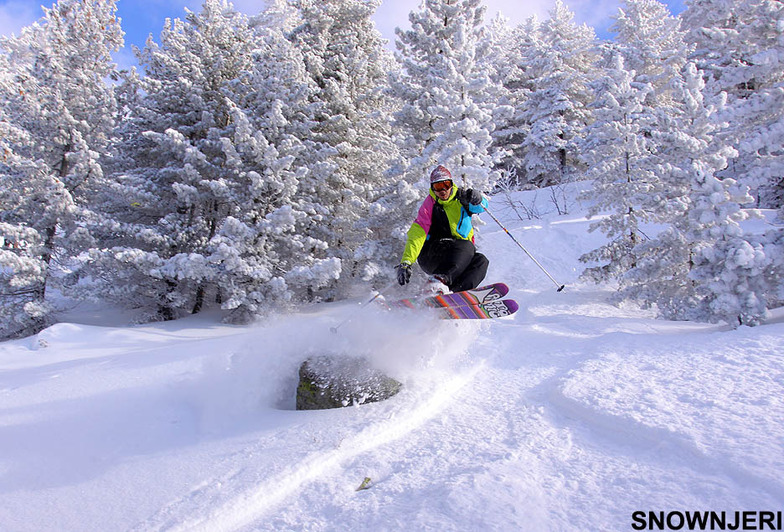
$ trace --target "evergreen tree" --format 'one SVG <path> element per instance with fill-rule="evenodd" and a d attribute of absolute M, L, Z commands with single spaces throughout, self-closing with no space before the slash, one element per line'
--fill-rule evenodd
<path fill-rule="evenodd" d="M 646 133 L 646 138 L 650 138 L 651 152 L 646 159 L 652 162 L 652 177 L 648 179 L 649 188 L 641 209 L 647 208 L 648 220 L 666 225 L 655 238 L 643 240 L 633 250 L 636 263 L 622 274 L 623 286 L 619 296 L 639 301 L 647 305 L 656 305 L 661 315 L 670 319 L 689 319 L 698 304 L 697 284 L 690 276 L 694 266 L 695 236 L 699 229 L 698 219 L 692 216 L 691 210 L 699 198 L 699 188 L 693 184 L 721 168 L 731 150 L 712 151 L 711 139 L 713 128 L 710 118 L 710 110 L 704 104 L 702 92 L 704 84 L 693 64 L 687 64 L 681 77 L 673 79 L 672 90 L 673 101 L 682 102 L 680 107 L 656 107 L 652 123 L 663 124 L 662 110 L 666 108 L 670 121 L 665 132 Z"/>
<path fill-rule="evenodd" d="M 648 106 L 671 105 L 673 98 L 672 80 L 679 77 L 687 60 L 688 50 L 685 39 L 685 34 L 680 28 L 680 21 L 673 16 L 665 5 L 655 0 L 624 0 L 615 18 L 615 22 L 611 30 L 617 33 L 614 42 L 617 48 L 623 55 L 626 68 L 636 73 L 635 81 L 649 84 L 652 89 L 648 94 L 650 101 L 646 102 Z"/>
<path fill-rule="evenodd" d="M 378 244 L 388 238 L 389 228 L 375 223 L 369 217 L 373 203 L 378 206 L 389 189 L 385 173 L 396 153 L 391 133 L 389 116 L 390 104 L 384 90 L 388 74 L 393 68 L 393 60 L 371 18 L 378 4 L 377 0 L 296 0 L 301 24 L 291 32 L 289 38 L 302 54 L 307 72 L 313 83 L 314 124 L 309 137 L 309 173 L 301 183 L 298 198 L 302 206 L 313 213 L 307 233 L 327 245 L 314 251 L 318 259 L 331 260 L 333 267 L 323 271 L 334 280 L 321 297 L 341 297 L 355 278 L 369 280 L 382 274 L 389 257 Z"/>
<path fill-rule="evenodd" d="M 590 231 L 601 230 L 609 239 L 607 243 L 579 258 L 584 262 L 600 263 L 586 270 L 582 276 L 598 282 L 620 277 L 636 264 L 635 248 L 643 239 L 640 224 L 648 220 L 648 213 L 641 208 L 656 178 L 650 156 L 650 142 L 646 134 L 655 118 L 645 103 L 652 88 L 648 83 L 635 82 L 635 72 L 626 69 L 623 56 L 616 51 L 603 76 L 591 84 L 597 97 L 594 104 L 596 121 L 588 128 L 583 146 L 584 160 L 588 166 L 587 177 L 593 180 L 593 185 L 587 196 L 591 201 L 589 217 L 609 210 L 609 215 L 590 225 Z"/>
<path fill-rule="evenodd" d="M 700 172 L 695 176 L 693 195 L 694 201 L 690 214 L 693 232 L 690 236 L 694 242 L 694 265 L 689 276 L 696 281 L 697 306 L 690 311 L 697 319 L 715 322 L 721 320 L 733 325 L 757 325 L 767 314 L 767 294 L 769 290 L 767 272 L 770 266 L 762 241 L 744 235 L 739 223 L 748 216 L 741 206 L 753 201 L 746 188 L 729 178 L 719 179 L 711 172 Z"/>
<path fill-rule="evenodd" d="M 541 40 L 529 58 L 530 67 L 537 84 L 527 99 L 523 116 L 530 128 L 522 144 L 525 181 L 536 186 L 546 186 L 579 179 L 584 169 L 579 157 L 579 147 L 586 127 L 593 121 L 589 109 L 592 96 L 589 85 L 594 75 L 595 64 L 598 59 L 594 30 L 585 25 L 579 26 L 573 22 L 574 15 L 561 1 L 557 0 L 549 19 L 543 22 L 540 29 Z"/>
<path fill-rule="evenodd" d="M 597 124 L 591 129 L 584 150 L 588 164 L 598 186 L 592 193 L 598 200 L 591 213 L 610 208 L 613 213 L 593 226 L 601 229 L 611 237 L 611 243 L 583 257 L 582 259 L 603 262 L 599 267 L 588 269 L 585 274 L 600 281 L 612 276 L 621 280 L 621 296 L 649 301 L 658 299 L 656 290 L 669 291 L 676 283 L 658 285 L 658 279 L 673 279 L 672 268 L 679 269 L 682 256 L 675 251 L 666 256 L 655 251 L 661 242 L 649 243 L 641 230 L 641 223 L 673 224 L 681 221 L 688 208 L 693 161 L 705 157 L 710 133 L 697 124 L 695 117 L 706 115 L 699 87 L 694 87 L 695 71 L 685 68 L 686 46 L 676 21 L 663 5 L 653 0 L 627 0 L 619 12 L 614 28 L 618 33 L 617 41 L 610 49 L 622 56 L 623 66 L 633 72 L 623 85 L 645 89 L 636 92 L 634 101 L 639 110 L 626 116 L 623 121 L 631 119 L 623 137 L 634 139 L 632 148 L 613 145 L 611 134 L 604 131 L 610 124 L 619 122 L 618 117 L 606 116 L 606 111 L 613 112 L 614 101 L 603 96 L 604 89 L 598 85 Z M 606 170 L 614 164 L 628 172 L 625 180 Z M 650 274 L 659 264 L 658 275 Z M 615 58 L 614 72 L 620 66 Z"/>
<path fill-rule="evenodd" d="M 686 64 L 681 81 L 673 86 L 675 99 L 684 103 L 671 127 L 678 132 L 681 151 L 671 151 L 670 173 L 687 181 L 690 185 L 687 194 L 664 201 L 672 212 L 679 213 L 669 220 L 669 227 L 652 240 L 637 246 L 638 265 L 625 276 L 628 286 L 622 295 L 657 305 L 660 315 L 669 319 L 694 319 L 702 321 L 726 321 L 731 324 L 756 325 L 767 313 L 766 307 L 771 289 L 770 261 L 766 253 L 764 240 L 754 235 L 745 235 L 740 224 L 749 214 L 742 207 L 752 201 L 745 187 L 728 178 L 721 179 L 715 176 L 734 152 L 731 148 L 716 149 L 711 139 L 715 127 L 703 100 L 704 83 L 693 64 Z"/>
<path fill-rule="evenodd" d="M 693 86 L 695 73 L 691 66 L 686 67 L 688 49 L 676 18 L 672 16 L 664 5 L 655 0 L 626 0 L 616 19 L 617 45 L 629 67 L 635 70 L 635 83 L 645 83 L 650 87 L 644 104 L 651 119 L 647 121 L 647 128 L 640 133 L 648 139 L 648 167 L 652 169 L 647 180 L 648 192 L 641 200 L 639 211 L 645 211 L 648 220 L 660 223 L 669 223 L 683 216 L 690 188 L 691 161 L 703 157 L 707 149 L 705 141 L 711 134 L 696 125 L 694 116 L 705 114 L 700 88 Z"/>
<path fill-rule="evenodd" d="M 523 143 L 530 131 L 530 126 L 525 112 L 528 99 L 536 87 L 537 80 L 531 67 L 532 59 L 541 47 L 539 31 L 539 23 L 535 16 L 510 30 L 498 20 L 490 29 L 494 46 L 499 52 L 493 59 L 493 79 L 502 89 L 498 106 L 509 106 L 505 113 L 496 117 L 496 128 L 493 134 L 494 146 L 505 154 L 497 166 L 503 172 L 506 186 L 519 187 L 523 185 L 525 158 Z"/>
<path fill-rule="evenodd" d="M 109 53 L 122 47 L 123 40 L 114 0 L 81 1 L 62 0 L 45 12 L 42 20 L 22 30 L 19 37 L 4 38 L 0 43 L 3 53 L 1 95 L 4 119 L 4 162 L 0 168 L 1 210 L 4 236 L 17 247 L 16 251 L 0 255 L 3 289 L 0 304 L 9 321 L 4 321 L 0 335 L 28 333 L 44 325 L 49 309 L 45 293 L 53 280 L 54 258 L 66 260 L 89 241 L 84 231 L 79 228 L 80 212 L 95 191 L 95 184 L 103 175 L 100 158 L 108 143 L 115 113 L 113 93 L 104 81 L 116 71 Z"/>
<path fill-rule="evenodd" d="M 334 260 L 318 260 L 312 250 L 326 247 L 326 243 L 313 238 L 307 232 L 310 218 L 307 204 L 297 200 L 300 182 L 308 175 L 308 151 L 306 142 L 312 122 L 310 97 L 314 89 L 305 69 L 302 55 L 276 26 L 259 26 L 257 30 L 256 48 L 252 51 L 253 67 L 240 75 L 236 83 L 230 85 L 232 124 L 227 128 L 224 140 L 227 166 L 235 168 L 231 198 L 232 210 L 209 243 L 209 262 L 215 271 L 215 283 L 221 295 L 223 308 L 232 310 L 232 319 L 245 321 L 268 310 L 272 304 L 305 299 L 309 292 L 332 281 L 321 272 L 332 270 Z"/>
<path fill-rule="evenodd" d="M 154 309 L 160 319 L 172 319 L 180 309 L 195 312 L 202 308 L 206 296 L 222 298 L 217 282 L 220 269 L 211 261 L 213 240 L 230 217 L 241 218 L 239 197 L 246 195 L 252 177 L 239 160 L 234 142 L 237 127 L 245 127 L 229 89 L 243 73 L 252 70 L 252 52 L 255 40 L 244 16 L 238 14 L 226 0 L 205 0 L 201 13 L 188 12 L 185 20 L 168 20 L 161 34 L 161 46 L 149 38 L 144 49 L 137 54 L 146 74 L 140 79 L 131 73 L 122 90 L 127 104 L 118 134 L 120 142 L 112 183 L 106 184 L 110 192 L 100 209 L 107 215 L 94 230 L 101 233 L 101 249 L 92 250 L 98 269 L 111 274 L 95 276 L 97 280 L 108 280 L 101 286 L 103 294 L 143 308 Z"/>
<path fill-rule="evenodd" d="M 784 53 L 784 6 L 778 1 L 756 0 L 751 2 L 703 0 L 691 0 L 681 18 L 689 40 L 695 47 L 694 58 L 707 77 L 706 94 L 716 102 L 714 142 L 716 146 L 730 146 L 737 151 L 717 174 L 723 187 L 730 190 L 748 187 L 760 207 L 779 208 L 779 217 L 784 209 L 784 148 L 784 67 L 781 58 Z M 713 233 L 726 228 L 717 246 L 718 253 L 703 253 L 701 269 L 704 273 L 721 266 L 728 270 L 724 278 L 728 284 L 724 287 L 714 282 L 705 298 L 710 304 L 706 314 L 744 323 L 756 323 L 764 314 L 760 308 L 773 306 L 782 302 L 782 231 L 771 225 L 766 235 L 744 235 L 735 225 L 740 214 L 725 214 L 727 210 L 715 206 L 718 218 Z M 721 292 L 732 289 L 729 283 L 734 283 L 747 294 Z M 704 189 L 718 188 L 719 184 L 706 179 Z M 744 279 L 753 271 L 761 272 L 756 279 Z"/>
<path fill-rule="evenodd" d="M 485 9 L 479 0 L 425 0 L 420 9 L 409 14 L 412 30 L 397 32 L 398 59 L 404 69 L 392 82 L 392 92 L 402 103 L 402 108 L 395 116 L 395 123 L 403 137 L 399 143 L 405 163 L 401 169 L 401 178 L 407 183 L 425 183 L 430 171 L 438 163 L 449 168 L 459 185 L 487 189 L 494 183 L 496 176 L 492 169 L 503 154 L 493 149 L 491 135 L 495 127 L 493 111 L 499 90 L 490 77 L 487 58 L 491 52 L 482 27 Z"/>
<path fill-rule="evenodd" d="M 48 173 L 44 163 L 29 158 L 21 148 L 30 144 L 31 136 L 25 131 L 14 125 L 6 113 L 12 102 L 21 96 L 5 54 L 0 56 L 0 97 L 7 105 L 0 106 L 0 235 L 0 321 L 0 338 L 34 332 L 50 309 L 38 292 L 46 285 L 47 265 L 42 259 L 44 255 L 40 233 L 29 225 L 42 210 L 39 200 L 45 201 L 57 184 L 53 179 L 47 179 Z"/>
<path fill-rule="evenodd" d="M 683 23 L 688 32 L 688 39 L 696 46 L 695 59 L 708 77 L 707 91 L 711 96 L 724 98 L 726 103 L 716 117 L 717 123 L 722 124 L 716 135 L 717 142 L 735 147 L 738 153 L 720 175 L 730 177 L 750 187 L 760 206 L 784 209 L 784 120 L 784 7 L 779 0 L 753 0 L 748 2 L 737 0 L 691 0 L 683 16 Z"/>

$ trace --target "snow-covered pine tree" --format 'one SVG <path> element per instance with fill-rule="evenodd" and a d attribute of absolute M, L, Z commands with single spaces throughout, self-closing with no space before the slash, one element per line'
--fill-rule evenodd
<path fill-rule="evenodd" d="M 106 274 L 94 278 L 108 281 L 102 284 L 102 294 L 155 313 L 161 319 L 171 319 L 181 310 L 198 312 L 210 295 L 210 300 L 222 297 L 216 282 L 221 272 L 220 264 L 211 263 L 212 242 L 229 217 L 241 218 L 242 199 L 248 194 L 249 172 L 238 161 L 235 141 L 237 112 L 228 89 L 242 74 L 253 69 L 254 37 L 245 17 L 236 12 L 226 0 L 205 0 L 201 13 L 188 12 L 185 20 L 168 20 L 162 32 L 160 46 L 150 37 L 138 57 L 146 72 L 143 78 L 129 77 L 127 82 L 136 86 L 124 88 L 125 99 L 133 104 L 125 109 L 118 135 L 118 166 L 112 176 L 114 183 L 101 210 L 110 216 L 94 228 L 101 236 L 101 249 L 93 249 L 93 258 Z"/>
<path fill-rule="evenodd" d="M 682 14 L 683 26 L 688 32 L 688 38 L 696 47 L 694 58 L 707 77 L 706 94 L 719 100 L 714 118 L 718 128 L 713 138 L 716 145 L 732 146 L 738 151 L 718 176 L 731 179 L 749 188 L 759 207 L 779 209 L 779 219 L 784 218 L 784 61 L 784 4 L 774 0 L 755 0 L 748 2 L 733 0 L 692 0 L 687 3 L 688 9 Z M 716 300 L 712 307 L 723 307 L 733 320 L 732 314 L 737 314 L 744 323 L 757 321 L 761 315 L 759 305 L 774 306 L 784 300 L 784 269 L 782 245 L 784 240 L 780 226 L 770 226 L 765 237 L 746 235 L 739 241 L 737 235 L 724 239 L 721 246 L 737 247 L 736 257 L 756 257 L 744 264 L 729 258 L 725 264 L 741 276 L 738 284 L 751 292 L 745 299 L 739 294 L 726 295 Z M 751 286 L 745 286 L 745 271 L 758 269 L 763 254 L 768 265 Z"/>
<path fill-rule="evenodd" d="M 593 122 L 589 108 L 593 96 L 589 85 L 595 74 L 595 64 L 599 58 L 594 30 L 586 25 L 578 25 L 573 21 L 574 15 L 561 1 L 557 0 L 549 18 L 540 25 L 540 39 L 528 59 L 532 76 L 536 79 L 536 86 L 527 99 L 523 116 L 529 127 L 529 131 L 522 144 L 524 172 L 524 182 L 537 186 L 546 186 L 581 179 L 584 169 L 579 157 L 579 146 L 587 126 Z"/>
<path fill-rule="evenodd" d="M 539 23 L 536 17 L 532 17 L 510 30 L 501 20 L 495 19 L 489 29 L 490 37 L 497 54 L 493 55 L 493 79 L 502 89 L 498 106 L 508 106 L 508 111 L 501 116 L 496 116 L 496 128 L 492 134 L 495 148 L 503 151 L 504 155 L 496 167 L 503 173 L 503 186 L 515 188 L 522 186 L 525 174 L 523 142 L 530 130 L 525 111 L 528 98 L 535 88 L 536 81 L 529 63 L 539 44 Z"/>
<path fill-rule="evenodd" d="M 47 265 L 42 259 L 43 254 L 41 234 L 28 224 L 46 207 L 33 200 L 46 198 L 50 189 L 55 189 L 56 182 L 50 178 L 43 162 L 30 159 L 30 153 L 22 154 L 23 148 L 30 145 L 30 134 L 13 124 L 7 114 L 12 102 L 17 105 L 21 90 L 15 79 L 6 54 L 0 54 L 0 111 L 0 238 L 0 338 L 29 334 L 42 324 L 40 320 L 49 312 L 49 307 L 40 295 L 40 290 L 46 285 Z"/>
<path fill-rule="evenodd" d="M 230 317 L 233 321 L 245 321 L 287 301 L 304 299 L 309 292 L 331 282 L 331 276 L 322 274 L 334 269 L 334 259 L 317 259 L 313 250 L 324 249 L 328 243 L 312 238 L 307 232 L 310 223 L 309 204 L 296 201 L 300 183 L 308 174 L 308 135 L 313 124 L 311 98 L 314 88 L 304 66 L 303 57 L 279 28 L 292 24 L 278 21 L 273 25 L 257 25 L 252 69 L 243 72 L 224 91 L 230 97 L 231 123 L 225 130 L 224 144 L 226 165 L 236 172 L 232 177 L 231 196 L 232 211 L 220 225 L 214 237 L 210 240 L 208 261 L 216 272 L 214 283 L 221 296 L 222 308 L 232 310 Z"/>
<path fill-rule="evenodd" d="M 593 105 L 595 122 L 587 129 L 581 152 L 588 169 L 586 177 L 593 180 L 593 186 L 586 195 L 591 201 L 589 216 L 608 213 L 605 217 L 591 224 L 590 231 L 601 230 L 608 238 L 609 242 L 579 258 L 582 262 L 599 264 L 585 270 L 582 276 L 598 283 L 619 278 L 636 264 L 635 247 L 644 239 L 639 225 L 647 220 L 647 213 L 639 207 L 656 179 L 650 156 L 649 140 L 646 134 L 655 120 L 645 103 L 652 88 L 648 83 L 635 82 L 635 72 L 625 68 L 623 55 L 615 50 L 607 68 L 603 69 L 603 76 L 590 84 L 597 98 Z"/>
<path fill-rule="evenodd" d="M 514 70 L 518 67 L 519 61 L 520 51 L 517 47 L 515 31 L 517 28 L 510 27 L 510 20 L 499 12 L 495 17 L 488 22 L 485 27 L 485 38 L 491 45 L 494 51 L 488 58 L 488 64 L 492 64 L 491 79 L 498 84 L 502 86 L 505 79 L 510 76 L 514 75 Z"/>
<path fill-rule="evenodd" d="M 709 116 L 709 109 L 704 105 L 702 91 L 704 85 L 694 65 L 687 64 L 680 75 L 672 79 L 670 88 L 672 101 L 680 104 L 664 107 L 656 104 L 655 99 L 646 99 L 655 104 L 652 124 L 664 125 L 666 131 L 659 131 L 648 126 L 644 133 L 650 144 L 650 154 L 644 158 L 651 166 L 652 175 L 648 180 L 648 191 L 640 205 L 640 210 L 646 213 L 648 220 L 665 224 L 665 228 L 653 238 L 642 241 L 633 250 L 636 262 L 623 276 L 619 298 L 631 299 L 649 306 L 656 305 L 661 316 L 671 319 L 688 319 L 692 310 L 697 306 L 697 285 L 690 275 L 694 262 L 695 234 L 699 229 L 689 212 L 695 199 L 694 181 L 723 167 L 731 150 L 714 151 L 711 142 L 712 126 Z"/>
<path fill-rule="evenodd" d="M 0 303 L 4 315 L 11 318 L 0 326 L 0 334 L 27 334 L 44 325 L 49 309 L 45 293 L 53 281 L 54 258 L 66 260 L 88 239 L 78 225 L 80 211 L 89 202 L 103 171 L 99 160 L 109 140 L 115 112 L 115 103 L 111 89 L 104 81 L 116 71 L 110 53 L 121 48 L 123 40 L 114 0 L 61 0 L 50 8 L 39 22 L 22 29 L 18 37 L 4 38 L 0 43 L 3 56 L 2 104 L 4 121 L 3 144 L 5 160 L 0 171 L 3 232 L 16 249 L 0 257 L 4 288 Z"/>
<path fill-rule="evenodd" d="M 677 19 L 670 14 L 667 7 L 655 0 L 626 0 L 619 11 L 614 28 L 618 33 L 616 46 L 620 49 L 628 66 L 635 71 L 635 81 L 648 84 L 651 88 L 644 103 L 652 119 L 648 123 L 648 129 L 641 133 L 648 137 L 649 167 L 656 168 L 650 175 L 648 194 L 641 198 L 640 211 L 645 211 L 648 220 L 666 223 L 679 219 L 683 214 L 690 187 L 690 161 L 702 157 L 707 147 L 704 143 L 704 131 L 694 131 L 694 117 L 703 111 L 701 95 L 690 95 L 691 84 L 686 78 L 692 76 L 691 70 L 685 68 L 688 52 L 683 32 L 679 31 Z M 688 133 L 683 133 L 682 127 L 699 137 L 701 141 L 693 141 Z"/>
<path fill-rule="evenodd" d="M 692 232 L 690 236 L 694 244 L 694 265 L 689 276 L 696 281 L 697 306 L 690 309 L 693 319 L 715 322 L 721 320 L 733 325 L 755 325 L 767 316 L 767 294 L 770 290 L 766 273 L 771 265 L 765 253 L 764 244 L 757 238 L 744 235 L 739 223 L 748 216 L 740 207 L 753 201 L 746 187 L 729 178 L 719 179 L 711 171 L 703 172 L 698 171 L 693 184 L 693 203 L 689 213 Z"/>
<path fill-rule="evenodd" d="M 681 197 L 674 195 L 662 202 L 678 215 L 669 219 L 669 226 L 654 239 L 637 246 L 638 264 L 626 275 L 627 286 L 622 296 L 657 305 L 660 315 L 669 319 L 693 319 L 703 321 L 726 321 L 731 324 L 756 325 L 767 313 L 766 306 L 771 289 L 771 262 L 766 253 L 764 240 L 758 235 L 745 235 L 739 223 L 749 215 L 741 208 L 752 201 L 746 187 L 728 178 L 721 179 L 716 176 L 718 170 L 725 168 L 727 159 L 735 153 L 729 146 L 718 149 L 711 142 L 714 125 L 703 102 L 704 81 L 693 64 L 687 63 L 682 74 L 672 85 L 674 99 L 681 103 L 669 129 L 677 132 L 677 139 L 669 144 L 679 147 L 665 152 L 671 163 L 662 166 L 663 173 L 689 183 L 688 193 Z"/>
<path fill-rule="evenodd" d="M 429 185 L 426 178 L 437 163 L 449 168 L 459 185 L 488 190 L 497 177 L 493 169 L 502 154 L 492 146 L 492 133 L 495 127 L 493 110 L 497 104 L 498 89 L 491 79 L 490 48 L 482 27 L 485 9 L 480 0 L 425 0 L 419 10 L 409 13 L 412 30 L 397 30 L 397 56 L 403 71 L 391 83 L 392 94 L 402 102 L 402 109 L 395 114 L 395 125 L 402 134 L 399 144 L 404 162 L 400 178 L 407 183 L 420 183 L 423 187 Z"/>
<path fill-rule="evenodd" d="M 649 84 L 652 89 L 648 94 L 650 101 L 646 104 L 652 107 L 659 105 L 669 105 L 673 98 L 671 80 L 680 76 L 688 55 L 685 34 L 680 28 L 680 21 L 671 14 L 668 7 L 656 0 L 623 0 L 610 31 L 617 32 L 613 43 L 623 55 L 626 68 L 636 73 L 635 81 Z"/>
<path fill-rule="evenodd" d="M 645 254 L 656 254 L 657 243 L 645 243 L 640 231 L 640 225 L 647 222 L 671 224 L 681 220 L 687 208 L 693 160 L 706 156 L 708 133 L 696 126 L 695 117 L 705 113 L 700 94 L 690 94 L 692 84 L 684 78 L 693 75 L 692 71 L 683 68 L 688 50 L 675 20 L 663 5 L 653 0 L 628 0 L 619 12 L 614 28 L 619 37 L 610 49 L 620 51 L 624 62 L 634 64 L 640 71 L 633 70 L 632 86 L 646 87 L 635 125 L 635 136 L 638 148 L 629 154 L 630 182 L 624 186 L 633 188 L 632 194 L 606 192 L 622 185 L 603 174 L 602 168 L 609 163 L 599 158 L 590 172 L 598 177 L 600 200 L 591 214 L 597 214 L 601 208 L 610 208 L 615 214 L 595 225 L 606 232 L 615 225 L 623 229 L 612 230 L 616 237 L 626 234 L 622 246 L 615 248 L 605 246 L 583 258 L 610 262 L 586 271 L 587 275 L 610 274 L 622 280 L 620 297 L 656 299 L 657 289 L 668 290 L 674 287 L 656 283 L 659 276 L 651 274 L 655 261 L 661 261 L 659 272 L 662 279 L 677 276 L 672 270 L 679 270 L 683 261 L 677 253 L 659 256 L 654 261 Z M 601 133 L 605 127 L 600 123 L 589 134 Z M 600 139 L 588 139 L 587 147 L 596 142 L 608 142 Z M 652 36 L 658 36 L 656 43 L 649 42 Z M 640 272 L 643 263 L 647 275 Z M 619 244 L 615 238 L 610 246 Z"/>
<path fill-rule="evenodd" d="M 316 86 L 312 96 L 315 114 L 308 145 L 308 175 L 301 181 L 298 199 L 303 208 L 313 213 L 307 234 L 327 244 L 327 248 L 314 250 L 318 258 L 332 260 L 332 268 L 323 270 L 323 275 L 332 277 L 333 283 L 319 294 L 314 283 L 314 294 L 320 297 L 342 297 L 355 279 L 369 280 L 383 272 L 378 243 L 388 237 L 389 227 L 375 227 L 369 219 L 371 204 L 378 203 L 388 190 L 385 173 L 396 153 L 390 129 L 389 104 L 385 91 L 388 72 L 394 69 L 393 59 L 372 19 L 379 0 L 295 0 L 302 23 L 290 32 L 289 38 L 303 55 L 306 70 Z"/>
<path fill-rule="evenodd" d="M 715 118 L 722 126 L 716 133 L 717 142 L 735 147 L 739 152 L 720 175 L 730 177 L 750 187 L 760 207 L 784 209 L 784 97 L 784 6 L 779 0 L 689 0 L 687 4 L 688 8 L 682 15 L 684 28 L 688 31 L 688 39 L 696 46 L 695 59 L 708 77 L 707 90 L 710 97 L 721 96 L 727 100 Z"/>

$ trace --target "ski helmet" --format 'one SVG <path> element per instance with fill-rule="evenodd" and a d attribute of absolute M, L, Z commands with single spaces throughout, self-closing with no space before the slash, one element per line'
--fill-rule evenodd
<path fill-rule="evenodd" d="M 452 176 L 449 170 L 445 166 L 439 165 L 430 173 L 430 180 L 431 184 L 442 181 L 452 180 Z"/>

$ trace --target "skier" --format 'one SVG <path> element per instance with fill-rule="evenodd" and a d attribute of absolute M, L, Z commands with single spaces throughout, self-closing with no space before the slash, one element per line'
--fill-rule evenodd
<path fill-rule="evenodd" d="M 418 214 L 407 234 L 407 240 L 401 262 L 396 268 L 399 285 L 405 285 L 410 281 L 412 264 L 417 261 L 424 272 L 431 275 L 430 282 L 444 284 L 450 291 L 455 292 L 476 288 L 486 276 L 489 260 L 475 249 L 471 216 L 484 211 L 487 201 L 479 191 L 472 189 L 462 189 L 453 183 L 450 171 L 440 164 L 430 174 L 431 187 L 428 196 L 420 207 Z"/>

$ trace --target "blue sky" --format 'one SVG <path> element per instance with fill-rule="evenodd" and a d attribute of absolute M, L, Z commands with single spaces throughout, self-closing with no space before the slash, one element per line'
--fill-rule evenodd
<path fill-rule="evenodd" d="M 122 67 L 136 63 L 130 53 L 130 43 L 142 47 L 149 33 L 157 40 L 166 17 L 184 17 L 186 7 L 194 11 L 199 10 L 203 0 L 117 0 L 118 12 L 125 33 L 126 49 L 116 58 Z M 0 0 L 0 35 L 18 34 L 21 28 L 44 16 L 40 5 L 51 6 L 54 0 Z M 609 37 L 608 29 L 612 22 L 611 17 L 617 13 L 619 0 L 564 0 L 565 4 L 575 13 L 577 22 L 584 22 L 595 28 L 600 36 Z M 553 7 L 555 0 L 485 0 L 488 18 L 500 11 L 514 23 L 520 23 L 534 14 L 543 20 Z M 408 28 L 408 12 L 419 8 L 420 0 L 383 0 L 375 16 L 378 28 L 384 37 L 394 42 L 394 28 L 399 27 Z M 234 0 L 233 4 L 240 11 L 250 14 L 256 14 L 264 4 L 264 0 Z M 684 10 L 684 0 L 669 0 L 664 2 L 675 15 Z"/>

